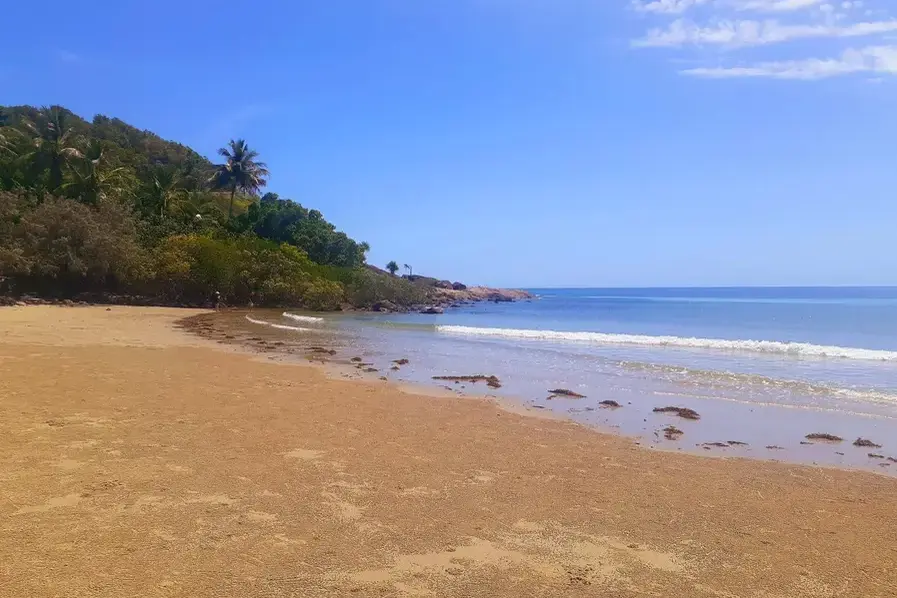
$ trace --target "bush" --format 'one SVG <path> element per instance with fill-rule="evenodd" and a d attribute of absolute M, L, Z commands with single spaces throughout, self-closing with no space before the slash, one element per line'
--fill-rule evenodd
<path fill-rule="evenodd" d="M 426 303 L 427 299 L 425 289 L 406 280 L 377 272 L 366 268 L 347 269 L 337 268 L 331 268 L 331 277 L 339 280 L 346 286 L 346 295 L 348 302 L 357 307 L 364 308 L 369 308 L 378 302 L 389 301 L 397 305 L 406 307 Z"/>
<path fill-rule="evenodd" d="M 317 310 L 336 310 L 344 300 L 344 287 L 337 282 L 320 277 L 316 272 L 317 268 L 304 253 L 292 246 L 249 237 L 234 239 L 220 239 L 199 235 L 180 235 L 164 239 L 156 253 L 156 278 L 159 293 L 171 300 L 194 304 L 209 302 L 216 291 L 220 292 L 225 302 L 235 305 L 244 305 L 250 301 L 260 305 L 299 306 Z"/>
<path fill-rule="evenodd" d="M 347 302 L 362 309 L 386 300 L 404 306 L 425 302 L 422 288 L 403 279 L 366 269 L 318 265 L 293 244 L 273 242 L 250 234 L 234 237 L 219 237 L 220 231 L 184 232 L 184 226 L 171 219 L 136 220 L 122 204 L 106 201 L 94 208 L 69 199 L 48 199 L 40 204 L 19 193 L 0 192 L 0 292 L 30 292 L 59 297 L 88 292 L 130 293 L 167 302 L 194 305 L 210 304 L 217 290 L 227 304 L 238 306 L 252 302 L 259 305 L 303 307 L 314 310 L 335 310 Z"/>
<path fill-rule="evenodd" d="M 12 199 L 6 194 L 1 202 L 0 214 L 3 250 L 0 254 L 0 274 L 12 280 L 17 291 L 32 291 L 67 296 L 78 292 L 98 290 L 119 290 L 145 277 L 146 255 L 137 242 L 135 221 L 128 208 L 113 202 L 102 202 L 95 210 L 70 199 L 47 199 L 29 211 L 30 205 L 25 199 Z"/>
<path fill-rule="evenodd" d="M 0 283 L 5 278 L 9 278 L 25 269 L 23 252 L 16 236 L 17 229 L 23 216 L 31 206 L 23 194 L 0 191 Z M 6 290 L 0 285 L 0 293 Z"/>

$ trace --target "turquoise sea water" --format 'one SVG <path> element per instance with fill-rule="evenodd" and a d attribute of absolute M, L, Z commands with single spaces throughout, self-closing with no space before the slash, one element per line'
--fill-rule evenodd
<path fill-rule="evenodd" d="M 506 304 L 483 303 L 450 310 L 442 316 L 415 314 L 357 314 L 318 318 L 300 315 L 265 314 L 264 322 L 282 326 L 285 334 L 312 335 L 325 331 L 344 337 L 346 346 L 360 349 L 368 360 L 385 367 L 391 359 L 408 358 L 412 364 L 389 376 L 408 381 L 432 383 L 432 375 L 485 373 L 500 376 L 504 386 L 499 392 L 537 408 L 555 411 L 595 426 L 616 428 L 660 445 L 669 445 L 657 431 L 671 422 L 687 432 L 682 441 L 668 448 L 704 449 L 699 444 L 732 440 L 749 443 L 749 448 L 727 449 L 732 453 L 886 469 L 885 464 L 850 444 L 859 436 L 868 437 L 897 457 L 897 288 L 659 288 L 655 289 L 533 289 L 535 300 Z M 686 422 L 653 413 L 654 406 L 689 406 L 703 415 L 699 422 Z M 847 439 L 843 446 L 801 445 L 800 441 L 811 432 L 835 433 Z M 549 388 L 569 388 L 588 397 L 580 400 L 547 399 Z M 624 405 L 620 410 L 600 409 L 599 402 L 610 398 Z M 768 445 L 782 446 L 790 456 L 769 453 Z M 463 391 L 488 392 L 486 388 L 465 387 Z"/>

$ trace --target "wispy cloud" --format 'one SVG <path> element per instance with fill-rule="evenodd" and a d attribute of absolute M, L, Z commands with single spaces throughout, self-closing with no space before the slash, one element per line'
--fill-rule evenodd
<path fill-rule="evenodd" d="M 824 0 L 733 0 L 730 4 L 735 9 L 739 11 L 774 12 L 790 12 L 797 11 L 821 5 L 826 1 Z"/>
<path fill-rule="evenodd" d="M 897 31 L 897 20 L 852 23 L 843 25 L 833 24 L 784 24 L 774 20 L 759 21 L 753 20 L 729 21 L 720 21 L 710 26 L 702 27 L 693 22 L 679 18 L 664 29 L 656 28 L 649 31 L 646 36 L 633 42 L 638 47 L 677 47 L 685 45 L 707 45 L 746 46 L 766 45 L 808 38 L 841 38 L 877 35 Z"/>
<path fill-rule="evenodd" d="M 697 6 L 704 5 L 709 3 L 713 0 L 651 0 L 647 1 L 641 0 L 635 0 L 632 5 L 636 11 L 647 13 L 664 14 L 681 14 Z"/>
<path fill-rule="evenodd" d="M 745 77 L 803 80 L 808 81 L 860 73 L 872 74 L 877 79 L 897 75 L 897 47 L 893 41 L 897 28 L 897 17 L 882 7 L 884 0 L 630 0 L 632 7 L 651 23 L 644 34 L 631 41 L 633 47 L 663 49 L 680 52 L 669 58 L 674 61 L 690 48 L 702 48 L 699 56 L 702 63 L 708 59 L 707 51 L 716 48 L 720 53 L 713 66 L 700 66 L 680 71 L 683 75 L 719 79 Z M 750 61 L 750 48 L 765 47 L 763 61 Z M 868 38 L 867 46 L 845 48 L 848 39 Z M 746 13 L 757 13 L 759 18 L 747 18 Z M 804 53 L 795 55 L 795 47 Z"/>
<path fill-rule="evenodd" d="M 704 6 L 715 5 L 723 9 L 728 8 L 741 12 L 751 11 L 772 13 L 777 12 L 791 12 L 821 5 L 827 0 L 633 0 L 633 6 L 636 11 L 644 13 L 679 15 L 696 8 Z M 862 0 L 858 0 L 854 3 L 862 4 Z"/>
<path fill-rule="evenodd" d="M 709 78 L 765 78 L 807 80 L 816 80 L 857 73 L 869 73 L 879 75 L 897 75 L 897 46 L 880 46 L 861 49 L 847 49 L 839 58 L 823 59 L 813 58 L 809 59 L 759 63 L 751 66 L 704 68 L 687 69 L 679 72 L 686 75 Z"/>

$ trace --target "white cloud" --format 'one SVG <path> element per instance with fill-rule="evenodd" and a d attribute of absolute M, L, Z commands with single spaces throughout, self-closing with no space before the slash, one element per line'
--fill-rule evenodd
<path fill-rule="evenodd" d="M 654 0 L 644 1 L 634 0 L 633 5 L 636 10 L 640 12 L 660 14 L 681 14 L 696 6 L 703 5 L 708 3 L 712 0 Z"/>
<path fill-rule="evenodd" d="M 742 20 L 738 21 L 722 20 L 705 27 L 684 19 L 677 19 L 665 29 L 657 28 L 650 30 L 645 37 L 634 41 L 633 45 L 640 47 L 677 47 L 687 45 L 753 46 L 774 44 L 798 39 L 819 38 L 844 38 L 876 35 L 897 31 L 897 20 L 862 22 L 842 25 L 834 24 L 783 24 L 775 20 L 758 21 L 754 20 Z"/>
<path fill-rule="evenodd" d="M 875 46 L 862 49 L 847 49 L 839 58 L 825 59 L 813 58 L 809 59 L 759 63 L 754 65 L 725 68 L 697 68 L 680 71 L 686 75 L 709 78 L 764 78 L 810 80 L 818 80 L 837 76 L 860 73 L 868 73 L 880 75 L 897 75 L 897 46 Z"/>
<path fill-rule="evenodd" d="M 878 81 L 897 75 L 897 15 L 885 8 L 885 4 L 897 4 L 892 0 L 623 0 L 655 22 L 642 36 L 631 41 L 633 47 L 665 49 L 685 54 L 691 48 L 701 48 L 698 52 L 691 50 L 688 57 L 695 68 L 679 71 L 684 75 L 716 79 L 749 77 L 803 80 L 816 80 L 853 74 L 866 74 L 866 79 Z M 718 55 L 712 65 L 694 64 L 694 58 L 704 61 L 715 48 Z M 847 49 L 848 40 L 866 38 L 864 45 Z M 761 46 L 765 60 L 750 58 Z M 751 19 L 748 13 L 762 15 Z"/>
<path fill-rule="evenodd" d="M 824 3 L 825 0 L 732 0 L 730 3 L 735 10 L 742 11 L 771 12 L 792 12 L 814 7 Z"/>
<path fill-rule="evenodd" d="M 737 11 L 778 12 L 792 12 L 814 7 L 822 4 L 827 0 L 632 0 L 634 9 L 639 12 L 646 13 L 674 15 L 682 14 L 690 10 L 701 6 L 714 5 L 724 8 L 730 8 Z M 848 4 L 861 4 L 861 2 L 844 2 Z"/>

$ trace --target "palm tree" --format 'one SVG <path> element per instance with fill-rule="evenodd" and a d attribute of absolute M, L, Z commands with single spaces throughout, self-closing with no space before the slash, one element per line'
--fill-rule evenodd
<path fill-rule="evenodd" d="M 400 269 L 398 265 L 395 261 L 391 261 L 386 265 L 386 269 L 390 272 L 392 276 L 395 276 L 397 271 Z"/>
<path fill-rule="evenodd" d="M 111 193 L 118 195 L 124 194 L 127 183 L 127 169 L 122 167 L 106 168 L 106 164 L 103 158 L 104 151 L 101 142 L 97 139 L 91 139 L 82 155 L 82 160 L 72 166 L 72 180 L 62 184 L 61 189 L 71 196 L 85 203 L 96 205 Z"/>
<path fill-rule="evenodd" d="M 0 189 L 9 190 L 23 187 L 25 178 L 21 169 L 22 161 L 22 156 L 30 151 L 30 142 L 20 130 L 10 126 L 0 126 Z"/>
<path fill-rule="evenodd" d="M 169 207 L 172 212 L 180 216 L 184 221 L 199 225 L 205 223 L 217 223 L 224 214 L 215 200 L 214 196 L 208 192 L 200 191 L 185 191 L 177 196 Z"/>
<path fill-rule="evenodd" d="M 21 157 L 25 162 L 31 164 L 39 174 L 49 170 L 49 179 L 48 190 L 53 193 L 62 186 L 64 171 L 75 159 L 84 158 L 75 145 L 76 137 L 73 129 L 69 124 L 69 113 L 59 106 L 42 109 L 37 124 L 23 119 L 21 125 L 27 134 L 31 136 L 30 151 Z"/>
<path fill-rule="evenodd" d="M 164 218 L 169 209 L 170 204 L 183 192 L 183 182 L 179 172 L 175 168 L 163 166 L 157 166 L 154 171 L 152 177 L 151 195 L 153 200 L 153 204 L 158 207 L 160 217 Z"/>
<path fill-rule="evenodd" d="M 235 194 L 238 189 L 242 192 L 254 195 L 267 184 L 266 177 L 270 175 L 265 163 L 256 161 L 259 152 L 251 150 L 243 139 L 233 140 L 229 141 L 229 147 L 220 148 L 217 153 L 226 159 L 225 163 L 216 166 L 216 170 L 211 180 L 215 187 L 221 189 L 230 189 L 230 201 L 228 215 L 228 220 L 232 219 Z"/>

